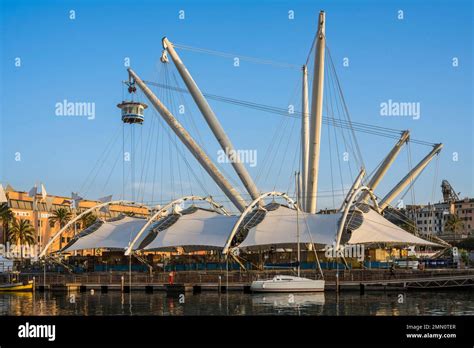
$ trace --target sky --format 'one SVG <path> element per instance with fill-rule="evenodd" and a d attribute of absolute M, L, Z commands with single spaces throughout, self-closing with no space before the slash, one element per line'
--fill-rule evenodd
<path fill-rule="evenodd" d="M 162 37 L 167 36 L 173 43 L 233 54 L 226 57 L 176 48 L 200 88 L 207 93 L 284 108 L 293 105 L 301 111 L 301 65 L 305 63 L 316 31 L 319 10 L 326 11 L 326 39 L 352 120 L 372 125 L 410 131 L 413 139 L 445 144 L 438 160 L 433 160 L 403 199 L 407 202 L 427 203 L 441 200 L 441 180 L 446 178 L 461 196 L 473 196 L 474 156 L 473 131 L 473 9 L 470 1 L 140 1 L 19 1 L 1 0 L 1 115 L 0 132 L 1 152 L 0 183 L 25 191 L 42 182 L 51 194 L 68 195 L 74 190 L 91 200 L 109 194 L 142 200 L 153 203 L 162 202 L 186 194 L 211 194 L 218 200 L 227 200 L 187 151 L 161 122 L 151 105 L 145 112 L 144 126 L 123 126 L 116 105 L 128 97 L 122 81 L 127 80 L 127 62 L 143 80 L 169 84 L 177 77 L 178 85 L 183 86 L 173 65 L 160 63 Z M 300 132 L 299 119 L 266 113 L 209 100 L 235 147 L 257 155 L 257 163 L 246 163 L 260 190 L 294 191 L 293 174 L 298 169 Z M 359 170 L 353 157 L 343 162 L 344 140 L 339 136 L 338 148 L 330 130 L 323 128 L 318 208 L 337 206 Z M 156 93 L 204 148 L 213 161 L 218 161 L 218 144 L 189 96 L 152 87 Z M 430 151 L 430 147 L 413 144 L 403 150 L 376 191 L 381 198 L 422 158 Z M 397 140 L 361 133 L 355 133 L 365 165 L 370 174 Z M 380 105 L 391 101 L 419 105 L 419 116 L 383 116 Z M 56 105 L 65 101 L 93 105 L 94 115 L 64 116 Z M 290 65 L 260 64 L 242 58 L 237 68 L 231 56 L 247 56 Z M 217 163 L 219 167 L 245 194 L 229 164 Z M 132 162 L 121 161 L 123 150 L 136 154 Z M 134 99 L 150 104 L 140 92 Z M 186 113 L 179 115 L 179 105 L 186 105 Z M 135 170 L 134 181 L 131 174 L 132 165 Z"/>

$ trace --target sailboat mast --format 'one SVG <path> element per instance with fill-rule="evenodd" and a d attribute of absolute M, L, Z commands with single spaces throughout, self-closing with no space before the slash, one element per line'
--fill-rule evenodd
<path fill-rule="evenodd" d="M 297 235 L 297 276 L 300 277 L 300 256 L 301 251 L 300 247 L 300 243 L 299 222 L 299 214 L 300 206 L 301 202 L 298 201 L 296 205 L 296 215 Z M 296 171 L 295 176 L 295 182 L 296 192 L 297 190 L 296 196 L 298 197 L 300 196 L 299 187 L 300 177 L 300 173 Z"/>
<path fill-rule="evenodd" d="M 322 106 L 323 100 L 324 78 L 325 39 L 325 14 L 322 10 L 319 15 L 319 21 L 316 45 L 313 83 L 312 92 L 311 115 L 310 137 L 309 150 L 310 148 L 309 159 L 309 166 L 307 188 L 307 201 L 306 208 L 307 212 L 314 214 L 317 209 L 317 195 L 321 136 L 322 120 Z"/>

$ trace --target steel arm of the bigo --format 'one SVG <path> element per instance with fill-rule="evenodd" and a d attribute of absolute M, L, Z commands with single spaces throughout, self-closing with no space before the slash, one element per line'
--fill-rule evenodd
<path fill-rule="evenodd" d="M 220 171 L 205 152 L 181 124 L 140 78 L 130 67 L 128 70 L 129 74 L 134 80 L 154 107 L 176 135 L 187 148 L 213 180 L 237 208 L 242 213 L 245 209 L 247 203 L 240 194 Z"/>
<path fill-rule="evenodd" d="M 402 133 L 400 138 L 385 158 L 377 170 L 372 177 L 367 185 L 373 192 L 389 169 L 397 157 L 401 150 L 404 144 L 408 142 L 410 135 L 410 131 L 406 130 L 402 132 Z M 363 193 L 359 199 L 360 202 L 367 202 L 369 198 L 367 193 Z"/>
<path fill-rule="evenodd" d="M 195 102 L 205 119 L 218 142 L 228 158 L 241 181 L 252 199 L 256 199 L 260 194 L 253 180 L 244 165 L 239 159 L 235 160 L 232 160 L 232 154 L 236 153 L 235 149 L 230 139 L 224 130 L 220 122 L 188 70 L 175 50 L 173 45 L 165 36 L 162 41 L 164 49 L 170 53 L 172 60 Z"/>
<path fill-rule="evenodd" d="M 382 211 L 387 208 L 392 201 L 401 193 L 404 188 L 413 183 L 416 178 L 422 173 L 425 168 L 431 161 L 443 148 L 443 144 L 435 144 L 433 148 L 428 155 L 425 156 L 405 177 L 384 197 L 379 204 L 381 212 Z"/>

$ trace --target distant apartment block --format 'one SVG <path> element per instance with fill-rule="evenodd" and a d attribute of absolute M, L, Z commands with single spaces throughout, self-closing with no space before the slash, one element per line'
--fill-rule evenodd
<path fill-rule="evenodd" d="M 474 235 L 474 199 L 470 198 L 467 198 L 453 202 L 446 202 L 424 205 L 407 205 L 405 209 L 407 217 L 414 222 L 418 230 L 424 234 L 435 234 L 446 240 L 452 240 L 456 238 L 461 239 L 469 237 Z M 455 237 L 452 232 L 446 230 L 445 225 L 450 215 L 454 215 L 458 216 L 462 223 L 462 227 Z"/>

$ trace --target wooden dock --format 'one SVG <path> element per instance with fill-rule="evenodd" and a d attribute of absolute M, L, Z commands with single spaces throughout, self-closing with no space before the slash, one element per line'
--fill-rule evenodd
<path fill-rule="evenodd" d="M 162 273 L 153 275 L 139 274 L 96 274 L 92 273 L 80 275 L 67 274 L 59 275 L 49 275 L 44 279 L 40 276 L 29 276 L 23 280 L 35 278 L 35 286 L 38 291 L 74 292 L 98 291 L 102 292 L 115 291 L 127 292 L 134 291 L 177 293 L 226 292 L 249 292 L 251 281 L 258 279 L 270 279 L 274 275 L 268 272 L 240 273 L 205 272 L 207 273 L 190 272 L 186 273 L 177 273 L 171 285 L 167 274 Z M 416 290 L 470 288 L 474 289 L 474 270 L 444 270 L 423 272 L 417 271 L 397 271 L 395 275 L 387 271 L 353 271 L 325 272 L 326 291 L 357 291 L 363 292 L 374 290 Z M 303 277 L 314 278 L 314 274 L 302 274 Z"/>
<path fill-rule="evenodd" d="M 114 284 L 84 283 L 68 283 L 64 284 L 48 284 L 46 285 L 36 284 L 36 291 L 69 292 L 79 292 L 96 291 L 104 293 L 111 291 L 119 291 L 127 293 L 131 291 L 143 291 L 149 293 L 157 292 L 176 293 L 199 293 L 208 291 L 211 292 L 218 292 L 223 293 L 236 291 L 246 293 L 250 292 L 250 284 L 239 284 L 233 283 L 228 285 L 216 283 L 190 284 L 174 284 L 152 283 L 135 283 L 131 285 Z"/>
<path fill-rule="evenodd" d="M 179 283 L 175 284 L 153 283 L 140 283 L 126 284 L 108 283 L 104 284 L 96 283 L 68 283 L 64 284 L 47 284 L 46 288 L 42 285 L 37 285 L 36 290 L 40 291 L 75 292 L 98 291 L 104 293 L 110 291 L 119 291 L 127 293 L 131 291 L 143 291 L 149 293 L 159 292 L 174 293 L 199 293 L 207 291 L 225 293 L 234 291 L 247 293 L 250 292 L 250 283 L 229 283 L 228 285 L 216 283 Z M 474 275 L 466 275 L 462 276 L 440 277 L 421 278 L 359 281 L 343 281 L 339 282 L 339 291 L 377 291 L 381 290 L 386 291 L 413 290 L 443 289 L 454 288 L 474 288 Z M 336 291 L 336 282 L 326 282 L 326 291 Z"/>

